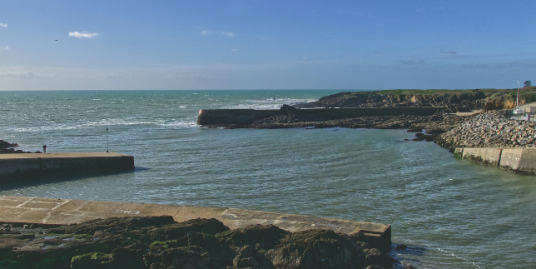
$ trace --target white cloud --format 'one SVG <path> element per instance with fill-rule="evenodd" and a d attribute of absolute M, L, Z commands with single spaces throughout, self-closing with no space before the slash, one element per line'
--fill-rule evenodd
<path fill-rule="evenodd" d="M 228 31 L 212 31 L 205 27 L 197 27 L 201 30 L 200 34 L 203 36 L 216 35 L 221 35 L 229 37 L 233 37 L 237 34 L 236 33 Z"/>
<path fill-rule="evenodd" d="M 8 46 L 2 47 L 0 45 L 0 51 L 7 50 L 9 50 L 9 47 Z"/>
<path fill-rule="evenodd" d="M 231 32 L 226 32 L 222 31 L 221 33 L 226 36 L 229 37 L 234 37 L 235 35 L 235 33 Z"/>
<path fill-rule="evenodd" d="M 6 23 L 0 23 L 0 27 L 7 28 L 8 24 Z"/>
<path fill-rule="evenodd" d="M 73 32 L 69 32 L 69 36 L 72 36 L 78 38 L 92 38 L 99 35 L 98 33 L 93 33 L 85 32 L 85 31 L 80 33 L 80 32 L 75 31 Z"/>
<path fill-rule="evenodd" d="M 123 78 L 124 77 L 119 74 L 115 73 L 99 73 L 97 76 L 102 78 L 111 79 Z"/>
<path fill-rule="evenodd" d="M 396 62 L 398 62 L 398 63 L 410 65 L 417 65 L 424 64 L 427 62 L 423 60 L 400 60 Z"/>
<path fill-rule="evenodd" d="M 0 72 L 0 78 L 30 78 L 34 77 L 34 74 L 32 72 L 26 71 L 11 71 L 7 72 Z"/>

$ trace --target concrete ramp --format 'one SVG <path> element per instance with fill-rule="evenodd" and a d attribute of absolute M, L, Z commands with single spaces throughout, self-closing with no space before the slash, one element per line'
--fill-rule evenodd
<path fill-rule="evenodd" d="M 261 224 L 265 225 L 272 224 L 291 232 L 303 231 L 309 229 L 328 229 L 336 232 L 350 234 L 360 232 L 366 236 L 369 243 L 378 248 L 387 248 L 391 242 L 391 232 L 390 225 L 386 224 L 324 218 L 302 215 L 286 214 L 229 208 L 220 208 L 153 204 L 131 203 L 62 199 L 11 196 L 0 196 L 0 222 L 13 223 L 62 224 L 74 224 L 89 220 L 114 217 L 135 216 L 157 216 L 166 215 L 173 216 L 174 220 L 178 222 L 199 218 L 216 218 L 231 229 L 243 228 L 255 224 Z"/>

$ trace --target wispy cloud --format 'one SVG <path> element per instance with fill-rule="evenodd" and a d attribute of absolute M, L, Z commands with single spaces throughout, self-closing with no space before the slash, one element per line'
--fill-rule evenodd
<path fill-rule="evenodd" d="M 115 73 L 100 73 L 96 75 L 99 77 L 109 79 L 116 79 L 123 78 L 123 76 L 119 74 Z"/>
<path fill-rule="evenodd" d="M 399 63 L 409 65 L 417 65 L 424 64 L 427 62 L 423 60 L 398 60 L 400 61 L 396 61 Z"/>
<path fill-rule="evenodd" d="M 0 23 L 0 27 L 7 28 L 8 24 L 6 23 Z"/>
<path fill-rule="evenodd" d="M 32 72 L 26 71 L 10 71 L 8 72 L 0 72 L 0 78 L 18 78 L 22 79 L 26 78 L 30 78 L 34 77 L 34 74 Z"/>
<path fill-rule="evenodd" d="M 452 50 L 441 50 L 440 52 L 441 54 L 450 55 L 457 55 L 457 52 Z"/>
<path fill-rule="evenodd" d="M 199 28 L 201 32 L 199 33 L 203 36 L 215 35 L 219 35 L 229 37 L 231 38 L 235 36 L 236 34 L 236 33 L 228 31 L 212 31 L 205 27 L 197 27 Z"/>
<path fill-rule="evenodd" d="M 7 46 L 4 47 L 0 46 L 0 51 L 9 50 L 9 47 Z"/>
<path fill-rule="evenodd" d="M 91 38 L 95 37 L 99 35 L 98 33 L 91 33 L 83 31 L 84 32 L 73 31 L 75 32 L 69 32 L 69 36 L 75 37 L 78 38 Z"/>

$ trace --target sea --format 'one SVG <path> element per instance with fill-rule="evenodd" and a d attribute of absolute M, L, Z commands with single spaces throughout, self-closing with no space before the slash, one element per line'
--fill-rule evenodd
<path fill-rule="evenodd" d="M 414 133 L 400 130 L 330 128 L 322 129 L 301 128 L 283 129 L 212 129 L 199 126 L 195 122 L 200 109 L 240 108 L 276 109 L 285 104 L 308 103 L 341 90 L 184 90 L 180 91 L 16 91 L 0 92 L 0 139 L 19 144 L 21 149 L 27 151 L 42 151 L 42 146 L 47 144 L 47 152 L 103 152 L 107 150 L 135 156 L 136 171 L 111 175 L 53 179 L 42 182 L 4 184 L 0 185 L 0 195 L 31 196 L 56 198 L 237 208 L 391 224 L 393 247 L 390 254 L 404 263 L 421 268 L 536 268 L 536 177 L 519 175 L 454 158 L 452 154 L 432 142 L 413 142 Z M 408 245 L 406 250 L 393 250 L 398 243 Z"/>

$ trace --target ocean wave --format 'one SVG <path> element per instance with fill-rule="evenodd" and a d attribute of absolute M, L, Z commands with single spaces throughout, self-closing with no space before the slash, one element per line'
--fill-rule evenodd
<path fill-rule="evenodd" d="M 270 99 L 260 100 L 244 100 L 242 104 L 233 105 L 221 107 L 227 109 L 255 109 L 259 110 L 270 109 L 280 109 L 283 104 L 292 105 L 314 102 L 318 100 L 314 99 L 304 99 L 282 98 Z"/>
<path fill-rule="evenodd" d="M 196 122 L 190 119 L 186 119 L 177 121 L 168 122 L 164 120 L 153 120 L 155 121 L 148 120 L 126 119 L 102 119 L 104 120 L 86 122 L 84 123 L 59 123 L 47 125 L 37 126 L 23 127 L 9 128 L 5 128 L 5 131 L 12 132 L 35 132 L 50 131 L 73 130 L 94 127 L 128 126 L 137 125 L 152 125 L 164 127 L 197 127 Z"/>
<path fill-rule="evenodd" d="M 180 121 L 176 122 L 166 123 L 159 124 L 159 126 L 166 127 L 198 127 L 197 123 L 192 121 Z"/>

